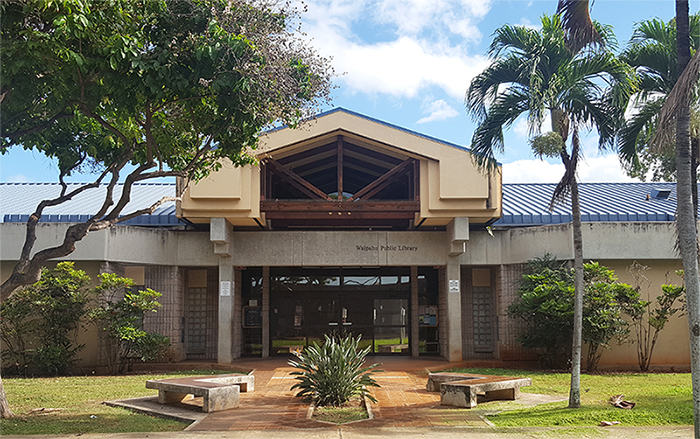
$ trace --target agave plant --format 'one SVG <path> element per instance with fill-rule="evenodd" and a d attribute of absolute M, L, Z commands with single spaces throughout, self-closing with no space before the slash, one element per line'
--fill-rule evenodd
<path fill-rule="evenodd" d="M 363 350 L 357 350 L 361 337 L 354 338 L 350 336 L 342 338 L 332 338 L 326 335 L 324 344 L 320 346 L 315 343 L 303 351 L 295 352 L 297 359 L 288 361 L 290 365 L 301 370 L 292 372 L 298 382 L 292 386 L 291 390 L 299 389 L 297 396 L 313 402 L 318 406 L 339 406 L 349 401 L 352 397 L 357 396 L 365 397 L 376 403 L 376 400 L 369 392 L 368 387 L 380 387 L 371 376 L 372 373 L 382 371 L 375 368 L 381 364 L 376 363 L 368 367 L 363 367 L 366 355 L 370 352 L 370 346 Z"/>

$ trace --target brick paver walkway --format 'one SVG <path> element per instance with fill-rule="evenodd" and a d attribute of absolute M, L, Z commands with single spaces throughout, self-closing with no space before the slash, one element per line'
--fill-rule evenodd
<path fill-rule="evenodd" d="M 381 387 L 371 390 L 378 402 L 372 405 L 375 419 L 344 425 L 343 428 L 403 427 L 487 425 L 474 410 L 445 407 L 439 405 L 439 393 L 426 392 L 427 368 L 432 370 L 452 366 L 444 361 L 400 358 L 377 358 L 368 360 L 368 364 L 381 361 L 384 372 L 373 375 Z M 296 380 L 290 374 L 294 369 L 286 364 L 286 359 L 270 359 L 236 363 L 243 369 L 255 369 L 255 393 L 241 393 L 241 403 L 239 408 L 209 414 L 206 418 L 192 427 L 190 431 L 261 430 L 268 429 L 317 428 L 335 428 L 335 426 L 307 419 L 308 404 L 295 397 L 290 389 Z"/>

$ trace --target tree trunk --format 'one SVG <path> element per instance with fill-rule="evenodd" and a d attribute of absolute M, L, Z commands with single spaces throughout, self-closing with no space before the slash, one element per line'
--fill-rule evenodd
<path fill-rule="evenodd" d="M 680 252 L 683 262 L 687 304 L 691 361 L 694 414 L 694 433 L 696 439 L 700 439 L 700 283 L 698 263 L 697 218 L 697 211 L 694 211 L 692 167 L 692 155 L 689 130 L 690 120 L 690 114 L 689 105 L 680 108 L 676 117 L 676 159 L 677 181 L 677 226 Z M 690 60 L 689 35 L 689 1 L 676 0 L 676 11 L 678 58 L 679 71 L 683 71 Z"/>
<path fill-rule="evenodd" d="M 0 418 L 10 418 L 15 416 L 11 410 L 9 406 L 1 376 L 0 377 Z"/>
<path fill-rule="evenodd" d="M 578 186 L 575 177 L 570 184 L 571 192 L 572 216 L 572 221 L 574 252 L 575 287 L 574 298 L 574 317 L 571 374 L 571 384 L 568 408 L 580 408 L 580 381 L 582 349 L 582 324 L 583 302 L 584 283 L 582 226 Z"/>

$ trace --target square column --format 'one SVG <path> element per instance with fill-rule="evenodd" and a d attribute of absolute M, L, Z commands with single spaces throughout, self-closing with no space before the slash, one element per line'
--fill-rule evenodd
<path fill-rule="evenodd" d="M 451 256 L 447 258 L 447 264 L 445 268 L 446 281 L 445 302 L 447 323 L 447 351 L 445 355 L 449 362 L 454 362 L 462 361 L 462 323 L 461 290 L 461 271 L 458 257 Z"/>
<path fill-rule="evenodd" d="M 219 256 L 218 309 L 218 334 L 217 357 L 218 363 L 231 363 L 234 357 L 233 344 L 234 327 L 235 297 L 235 274 L 231 259 L 232 239 L 233 227 L 223 218 L 210 218 L 210 239 L 214 244 L 214 253 Z"/>
<path fill-rule="evenodd" d="M 270 354 L 270 267 L 264 266 L 262 272 L 262 328 L 262 358 L 268 358 Z"/>
<path fill-rule="evenodd" d="M 419 314 L 418 310 L 419 306 L 418 289 L 418 266 L 410 266 L 411 306 L 410 310 L 411 316 L 411 329 L 410 327 L 411 335 L 410 339 L 411 341 L 411 357 L 419 357 Z"/>

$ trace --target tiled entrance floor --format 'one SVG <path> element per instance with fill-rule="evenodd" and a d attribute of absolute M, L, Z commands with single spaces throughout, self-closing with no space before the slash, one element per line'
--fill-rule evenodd
<path fill-rule="evenodd" d="M 382 363 L 383 371 L 373 376 L 381 387 L 372 389 L 372 393 L 379 403 L 372 405 L 374 419 L 346 425 L 342 428 L 360 428 L 417 426 L 451 426 L 486 425 L 474 410 L 446 407 L 439 405 L 440 393 L 426 392 L 427 371 L 455 366 L 445 361 L 386 357 L 368 358 L 367 364 Z M 274 359 L 236 362 L 233 366 L 255 371 L 255 391 L 251 393 L 241 393 L 240 408 L 212 413 L 188 430 L 193 431 L 256 430 L 302 428 L 328 428 L 334 426 L 306 419 L 309 405 L 301 401 L 290 389 L 296 380 L 290 374 L 294 369 L 286 364 L 288 359 Z"/>

